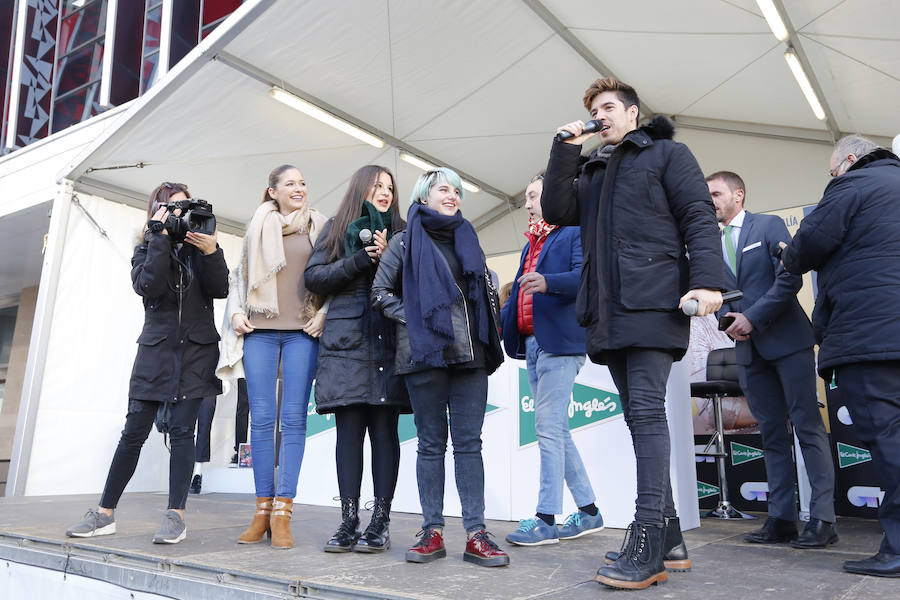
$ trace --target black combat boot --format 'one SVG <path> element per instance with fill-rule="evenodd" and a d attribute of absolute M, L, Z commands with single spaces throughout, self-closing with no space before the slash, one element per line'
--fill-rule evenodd
<path fill-rule="evenodd" d="M 683 540 L 679 518 L 677 517 L 665 517 L 664 565 L 667 570 L 672 571 L 691 571 L 691 562 L 688 556 L 687 550 Z M 621 553 L 621 549 L 619 552 L 611 551 L 607 552 L 603 560 L 604 564 L 613 564 L 618 558 Z"/>
<path fill-rule="evenodd" d="M 609 587 L 624 589 L 643 589 L 655 584 L 664 583 L 668 578 L 663 562 L 664 528 L 634 521 L 626 533 L 626 543 L 618 559 L 612 564 L 601 567 L 594 580 Z"/>
<path fill-rule="evenodd" d="M 389 532 L 390 512 L 391 503 L 388 499 L 382 498 L 375 498 L 373 512 L 371 520 L 367 528 L 353 548 L 355 552 L 371 553 L 384 552 L 390 548 L 390 536 Z"/>
<path fill-rule="evenodd" d="M 358 510 L 359 512 L 359 498 L 351 498 L 341 497 L 341 507 L 342 521 L 336 532 L 326 544 L 324 547 L 324 552 L 349 552 L 360 537 L 360 532 L 358 531 L 359 521 Z"/>

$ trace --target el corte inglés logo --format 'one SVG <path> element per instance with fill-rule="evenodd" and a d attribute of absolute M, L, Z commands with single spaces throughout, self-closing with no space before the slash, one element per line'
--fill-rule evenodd
<path fill-rule="evenodd" d="M 600 423 L 623 414 L 618 393 L 575 383 L 568 407 L 569 430 L 573 431 L 591 425 Z M 519 448 L 538 442 L 535 427 L 535 407 L 527 370 L 519 367 Z"/>
<path fill-rule="evenodd" d="M 697 485 L 698 499 L 706 498 L 707 497 L 717 495 L 720 493 L 720 489 L 718 487 L 698 480 Z"/>
<path fill-rule="evenodd" d="M 731 451 L 731 456 L 732 466 L 737 465 L 762 458 L 764 456 L 764 452 L 759 449 L 731 441 L 730 443 Z"/>
<path fill-rule="evenodd" d="M 844 468 L 872 460 L 871 454 L 868 450 L 839 442 L 837 444 L 837 450 L 839 462 L 839 468 Z"/>

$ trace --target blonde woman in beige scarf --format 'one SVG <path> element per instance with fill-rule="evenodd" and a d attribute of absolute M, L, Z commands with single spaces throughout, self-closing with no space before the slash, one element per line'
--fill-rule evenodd
<path fill-rule="evenodd" d="M 293 548 L 290 521 L 305 444 L 307 409 L 312 381 L 317 367 L 318 341 L 324 326 L 325 310 L 320 299 L 305 290 L 303 272 L 326 218 L 308 204 L 306 183 L 301 172 L 291 165 L 282 165 L 270 173 L 263 200 L 247 227 L 240 264 L 232 275 L 223 331 L 223 349 L 217 373 L 222 378 L 245 377 L 250 405 L 252 462 L 258 507 L 250 526 L 238 539 L 238 543 L 258 543 L 269 533 L 273 548 Z M 279 373 L 282 364 L 283 395 L 280 418 L 281 428 L 280 467 L 275 478 L 276 383 Z"/>

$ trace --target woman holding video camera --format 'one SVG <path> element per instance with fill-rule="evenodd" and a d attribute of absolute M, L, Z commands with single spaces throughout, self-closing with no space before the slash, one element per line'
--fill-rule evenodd
<path fill-rule="evenodd" d="M 424 522 L 419 541 L 406 552 L 406 561 L 424 563 L 447 556 L 442 536 L 444 524 L 443 507 L 448 419 L 464 527 L 469 536 L 463 560 L 487 567 L 508 565 L 509 558 L 486 533 L 484 519 L 484 473 L 481 435 L 487 399 L 488 377 L 503 361 L 498 330 L 498 300 L 474 227 L 458 211 L 464 194 L 458 173 L 441 167 L 419 176 L 412 193 L 406 232 L 395 234 L 381 257 L 370 295 L 375 308 L 396 322 L 396 372 L 404 374 L 418 433 L 417 481 Z"/>
<path fill-rule="evenodd" d="M 324 547 L 325 552 L 382 552 L 390 548 L 389 533 L 390 507 L 397 481 L 400 454 L 398 420 L 400 412 L 410 412 L 408 396 L 403 380 L 394 371 L 395 334 L 393 323 L 370 306 L 369 293 L 379 259 L 393 233 L 405 227 L 398 205 L 393 175 L 383 167 L 371 165 L 360 168 L 353 176 L 335 217 L 327 225 L 305 272 L 308 289 L 331 298 L 324 332 L 321 338 L 315 393 L 316 411 L 321 414 L 334 413 L 336 425 L 336 462 L 343 522 Z M 363 534 L 359 533 L 359 501 L 363 469 L 363 446 L 367 431 L 372 451 L 372 472 L 375 499 L 371 521 Z"/>
<path fill-rule="evenodd" d="M 183 209 L 171 206 L 190 197 L 184 184 L 162 183 L 150 196 L 148 207 L 149 220 L 132 257 L 132 280 L 134 289 L 143 299 L 145 318 L 130 382 L 128 410 L 125 425 L 111 464 L 99 507 L 88 511 L 82 521 L 66 530 L 69 537 L 91 537 L 116 533 L 114 512 L 123 491 L 135 471 L 142 447 L 155 421 L 170 439 L 169 487 L 168 507 L 161 526 L 152 539 L 153 543 L 177 543 L 185 538 L 186 530 L 183 515 L 194 462 L 194 430 L 203 397 L 221 394 L 221 383 L 214 373 L 219 354 L 217 334 L 213 318 L 213 299 L 226 297 L 228 290 L 228 271 L 222 250 L 217 247 L 215 230 L 210 235 L 179 229 L 185 237 L 176 240 L 171 231 Z"/>
<path fill-rule="evenodd" d="M 252 463 L 257 499 L 256 512 L 250 525 L 238 539 L 239 543 L 259 543 L 268 532 L 273 548 L 293 548 L 290 522 L 305 445 L 307 412 L 311 386 L 317 364 L 318 344 L 325 318 L 325 310 L 319 297 L 307 291 L 304 282 L 304 270 L 326 218 L 308 204 L 306 183 L 300 171 L 292 165 L 283 165 L 270 172 L 262 202 L 248 224 L 239 265 L 232 276 L 223 329 L 223 354 L 218 372 L 224 379 L 245 376 L 250 407 Z M 282 365 L 281 438 L 278 479 L 275 481 L 276 386 L 279 374 Z"/>

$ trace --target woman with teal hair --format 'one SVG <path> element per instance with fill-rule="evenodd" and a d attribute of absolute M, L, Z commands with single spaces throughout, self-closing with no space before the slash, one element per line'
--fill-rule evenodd
<path fill-rule="evenodd" d="M 484 521 L 484 473 L 481 434 L 487 398 L 488 377 L 503 361 L 498 332 L 498 299 L 474 228 L 459 210 L 463 195 L 459 176 L 450 169 L 440 168 L 420 175 L 413 190 L 406 232 L 395 234 L 382 255 L 371 291 L 374 306 L 396 322 L 396 372 L 405 376 L 418 435 L 417 480 L 424 521 L 419 541 L 407 551 L 406 561 L 423 563 L 447 556 L 443 540 L 444 462 L 449 431 L 453 446 L 456 483 L 462 507 L 463 522 L 468 538 L 463 560 L 482 566 L 503 566 L 509 564 L 509 558 L 486 533 Z"/>

